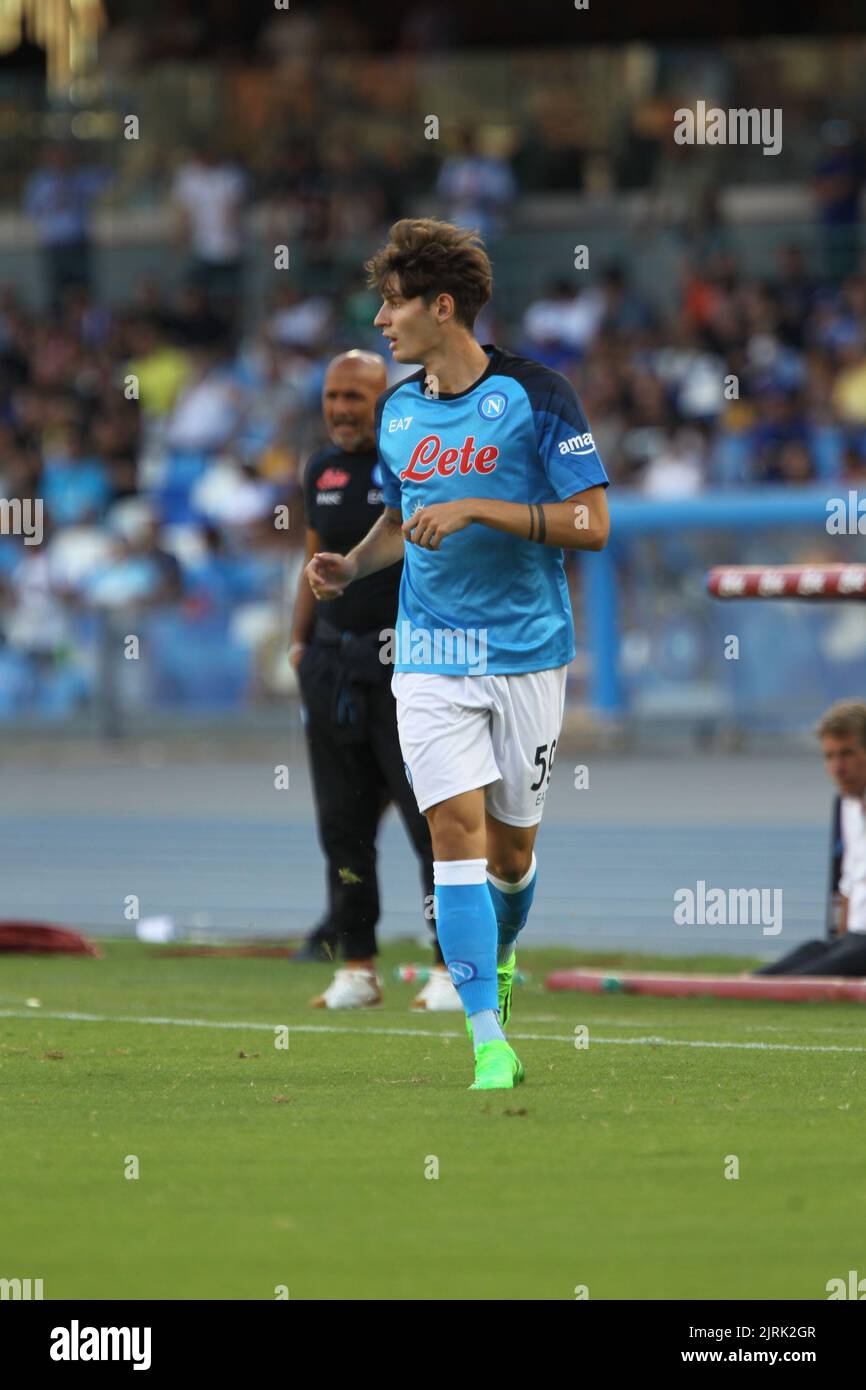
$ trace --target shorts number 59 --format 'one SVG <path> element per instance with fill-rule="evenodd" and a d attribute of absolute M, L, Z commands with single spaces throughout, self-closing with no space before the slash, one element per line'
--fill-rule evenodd
<path fill-rule="evenodd" d="M 543 784 L 549 784 L 551 774 L 554 761 L 557 740 L 555 738 L 550 745 L 549 760 L 547 756 L 548 744 L 540 745 L 535 752 L 534 765 L 541 768 L 540 776 L 536 782 L 531 785 L 531 790 L 536 791 L 540 789 Z"/>

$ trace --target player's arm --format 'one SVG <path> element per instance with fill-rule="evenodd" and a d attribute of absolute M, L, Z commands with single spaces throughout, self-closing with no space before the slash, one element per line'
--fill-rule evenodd
<path fill-rule="evenodd" d="M 604 548 L 609 537 L 610 521 L 605 487 L 597 485 L 576 493 L 571 497 L 557 503 L 518 504 L 489 500 L 481 502 L 476 519 L 482 524 L 517 535 L 537 543 L 567 549 L 598 551 Z"/>
<path fill-rule="evenodd" d="M 403 558 L 404 546 L 401 511 L 386 506 L 384 511 L 361 542 L 345 556 L 320 552 L 313 555 L 305 570 L 312 592 L 317 599 L 327 600 L 339 597 L 350 583 L 398 562 Z"/>
<path fill-rule="evenodd" d="M 560 502 L 533 504 L 474 498 L 428 506 L 419 510 L 403 524 L 404 535 L 411 543 L 436 550 L 444 537 L 474 523 L 481 524 L 536 543 L 559 548 L 597 551 L 605 547 L 609 533 L 609 516 L 605 487 L 596 484 Z"/>
<path fill-rule="evenodd" d="M 849 901 L 846 896 L 840 894 L 839 901 L 838 931 L 839 936 L 848 932 L 848 905 Z"/>

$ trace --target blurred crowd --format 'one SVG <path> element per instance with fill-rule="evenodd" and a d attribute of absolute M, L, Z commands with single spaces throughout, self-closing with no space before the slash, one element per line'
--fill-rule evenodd
<path fill-rule="evenodd" d="M 744 276 L 729 254 L 717 254 L 684 267 L 675 312 L 661 313 L 631 288 L 623 268 L 611 265 L 597 286 L 576 292 L 572 283 L 556 282 L 525 313 L 518 341 L 521 350 L 570 376 L 581 395 L 600 450 L 614 480 L 650 495 L 680 497 L 712 488 L 759 484 L 802 485 L 826 480 L 854 486 L 866 480 L 866 273 L 859 271 L 838 282 L 813 274 L 799 247 L 787 244 L 779 253 L 777 275 L 762 281 Z"/>
<path fill-rule="evenodd" d="M 277 304 L 258 333 L 238 337 L 222 302 L 216 308 L 205 291 L 191 280 L 171 299 L 145 281 L 123 310 L 108 310 L 81 285 L 68 285 L 53 315 L 25 310 L 8 287 L 0 295 L 0 496 L 42 501 L 42 541 L 37 546 L 18 534 L 0 537 L 0 716 L 25 710 L 61 716 L 81 704 L 103 683 L 103 638 L 133 636 L 141 641 L 122 676 L 127 694 L 162 705 L 225 708 L 244 698 L 278 694 L 289 680 L 282 641 L 288 557 L 300 559 L 302 527 L 298 486 L 303 457 L 317 435 L 322 355 L 292 337 L 289 304 Z"/>
<path fill-rule="evenodd" d="M 43 500 L 43 543 L 29 547 L 22 536 L 0 537 L 0 713 L 28 708 L 37 688 L 48 712 L 63 713 L 85 700 L 99 678 L 100 632 L 149 633 L 148 697 L 164 704 L 230 706 L 240 698 L 277 696 L 290 685 L 283 648 L 285 607 L 301 562 L 302 528 L 299 488 L 305 460 L 321 440 L 320 391 L 327 360 L 345 346 L 381 346 L 370 324 L 377 302 L 364 290 L 312 295 L 288 275 L 252 331 L 240 323 L 234 287 L 192 248 L 191 272 L 174 296 L 145 280 L 119 310 L 98 302 L 82 279 L 60 285 L 52 314 L 26 309 L 9 286 L 0 293 L 0 496 Z M 723 254 L 684 267 L 675 314 L 664 313 L 633 289 L 623 268 L 612 265 L 588 288 L 554 281 L 515 322 L 494 304 L 478 328 L 483 342 L 492 339 L 562 371 L 576 384 L 614 484 L 658 497 L 680 497 L 715 488 L 760 484 L 801 486 L 821 479 L 842 489 L 866 483 L 866 275 L 858 272 L 837 283 L 813 275 L 797 246 L 786 246 L 773 280 L 751 281 Z"/>
<path fill-rule="evenodd" d="M 0 290 L 0 497 L 42 502 L 44 542 L 29 547 L 22 536 L 0 535 L 0 719 L 28 711 L 61 717 L 120 684 L 124 705 L 233 708 L 242 700 L 278 698 L 293 686 L 284 648 L 286 610 L 302 559 L 300 484 L 306 459 L 321 442 L 320 392 L 328 359 L 345 348 L 384 346 L 371 324 L 379 303 L 363 283 L 363 260 L 398 216 L 428 212 L 483 231 L 497 265 L 539 270 L 523 215 L 534 199 L 610 184 L 623 189 L 649 182 L 664 196 L 684 174 L 692 206 L 679 243 L 691 253 L 654 296 L 626 256 L 550 282 L 521 300 L 504 285 L 477 326 L 478 336 L 542 361 L 574 381 L 613 483 L 655 497 L 681 497 L 716 488 L 829 482 L 842 488 L 866 481 L 866 279 L 859 253 L 860 207 L 866 168 L 853 122 L 825 121 L 811 169 L 815 236 L 808 247 L 781 242 L 774 273 L 758 279 L 727 252 L 717 186 L 690 186 L 691 152 L 673 144 L 672 94 L 638 105 L 600 183 L 585 106 L 537 71 L 521 88 L 522 114 L 509 128 L 455 123 L 440 142 L 408 137 L 405 114 L 425 109 L 417 67 L 378 69 L 375 54 L 346 66 L 340 110 L 379 119 L 377 139 L 354 139 L 348 127 L 320 122 L 329 92 L 298 67 L 304 46 L 280 49 L 285 30 L 275 25 L 271 62 L 290 66 L 296 80 L 281 86 L 235 70 L 225 109 L 241 111 L 247 144 L 261 134 L 256 156 L 240 157 L 235 144 L 193 137 L 167 159 L 156 143 L 128 151 L 137 179 L 157 160 L 155 193 L 172 213 L 176 239 L 165 279 L 137 276 L 119 303 L 101 293 L 94 255 L 94 215 L 102 199 L 127 207 L 125 171 L 81 156 L 82 142 L 48 144 L 19 188 L 19 206 L 36 236 L 43 291 L 41 308 L 10 284 Z M 260 295 L 250 298 L 250 268 L 284 244 L 291 264 L 259 277 Z M 107 679 L 105 660 L 129 636 L 142 648 Z M 283 101 L 286 121 L 275 122 L 274 100 Z M 661 201 L 656 224 L 673 214 Z"/>

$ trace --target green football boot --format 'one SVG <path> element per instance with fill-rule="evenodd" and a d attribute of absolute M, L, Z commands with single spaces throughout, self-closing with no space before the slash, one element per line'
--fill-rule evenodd
<path fill-rule="evenodd" d="M 498 1006 L 500 1024 L 504 1031 L 509 1021 L 512 1003 L 512 992 L 516 962 L 516 949 L 506 963 L 497 966 Z M 468 1036 L 472 1038 L 471 1020 L 466 1016 L 466 1025 Z"/>
<path fill-rule="evenodd" d="M 503 1031 L 507 1026 L 510 1018 L 512 1003 L 512 992 L 516 962 L 516 949 L 511 955 L 508 961 L 497 966 L 498 998 L 500 1022 Z"/>
<path fill-rule="evenodd" d="M 497 1039 L 480 1044 L 475 1055 L 475 1081 L 468 1089 L 512 1089 L 524 1080 L 525 1072 L 522 1064 L 507 1041 Z"/>

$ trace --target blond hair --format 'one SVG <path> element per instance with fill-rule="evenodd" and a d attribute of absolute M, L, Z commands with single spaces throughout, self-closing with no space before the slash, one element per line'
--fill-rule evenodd
<path fill-rule="evenodd" d="M 817 727 L 818 738 L 830 737 L 837 738 L 854 735 L 862 747 L 866 748 L 866 703 L 858 700 L 843 700 L 835 703 L 824 713 Z"/>

